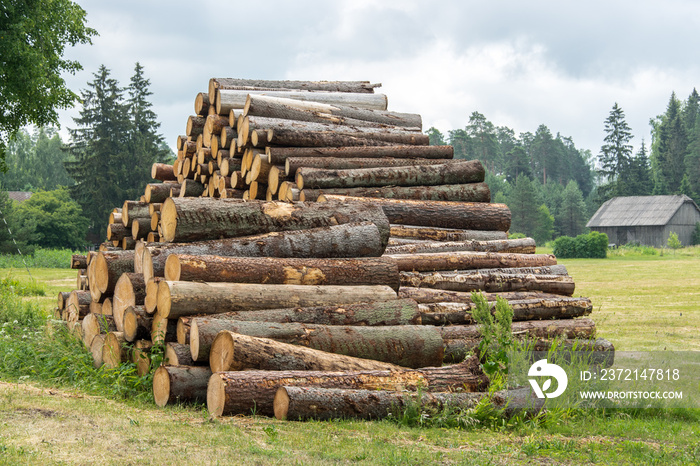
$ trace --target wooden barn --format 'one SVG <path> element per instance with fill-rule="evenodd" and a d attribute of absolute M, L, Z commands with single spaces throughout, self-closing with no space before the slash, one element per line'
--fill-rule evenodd
<path fill-rule="evenodd" d="M 665 196 L 641 196 L 617 197 L 609 200 L 603 204 L 589 221 L 586 226 L 592 230 L 607 234 L 611 244 L 623 244 L 635 242 L 646 245 L 658 247 L 666 246 L 669 234 L 674 231 L 683 245 L 687 246 L 691 244 L 691 238 L 697 222 L 700 222 L 700 208 L 692 199 L 684 195 L 669 195 Z"/>

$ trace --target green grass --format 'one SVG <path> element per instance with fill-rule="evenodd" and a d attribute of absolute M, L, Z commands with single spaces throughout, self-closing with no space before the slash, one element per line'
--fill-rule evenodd
<path fill-rule="evenodd" d="M 47 297 L 16 297 L 0 302 L 0 320 L 26 323 L 12 327 L 13 337 L 0 342 L 0 388 L 0 464 L 156 464 L 191 463 L 282 464 L 626 464 L 700 464 L 700 412 L 644 410 L 635 412 L 563 411 L 535 422 L 525 420 L 487 427 L 448 428 L 440 427 L 414 427 L 391 421 L 285 422 L 249 416 L 211 420 L 202 406 L 172 406 L 159 410 L 152 405 L 147 387 L 131 379 L 127 368 L 123 374 L 88 369 L 89 356 L 77 344 L 69 346 L 70 337 L 59 332 L 48 338 L 40 332 L 22 339 L 23 328 L 38 324 L 32 318 L 54 305 L 56 291 L 73 289 L 75 270 L 31 269 L 32 276 L 45 286 Z M 657 255 L 629 252 L 604 259 L 560 259 L 577 282 L 576 294 L 592 298 L 599 335 L 612 341 L 618 350 L 699 349 L 700 248 L 689 248 Z M 25 270 L 2 270 L 0 280 L 10 275 L 10 280 L 30 281 Z M 24 358 L 7 357 L 10 346 Z M 27 360 L 8 369 L 8 360 Z"/>

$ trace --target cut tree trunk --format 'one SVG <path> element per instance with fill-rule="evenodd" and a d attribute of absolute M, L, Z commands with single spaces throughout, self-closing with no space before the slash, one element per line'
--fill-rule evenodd
<path fill-rule="evenodd" d="M 158 344 L 177 341 L 177 321 L 165 318 L 157 314 L 153 316 L 151 331 L 151 339 L 154 344 Z"/>
<path fill-rule="evenodd" d="M 128 200 L 124 202 L 122 209 L 122 223 L 126 228 L 131 228 L 133 221 L 137 219 L 146 219 L 150 220 L 149 205 L 147 202 L 135 201 Z"/>
<path fill-rule="evenodd" d="M 269 147 L 265 149 L 268 156 L 268 162 L 274 165 L 280 165 L 285 164 L 287 159 L 292 157 L 322 159 L 330 158 L 351 159 L 365 158 L 371 163 L 371 159 L 391 158 L 408 159 L 452 159 L 454 155 L 453 146 L 438 146 L 395 145 L 391 146 L 369 147 Z"/>
<path fill-rule="evenodd" d="M 220 331 L 227 330 L 245 335 L 271 339 L 291 344 L 313 348 L 322 351 L 395 364 L 400 366 L 415 368 L 441 365 L 443 358 L 443 340 L 437 327 L 427 326 L 410 326 L 406 325 L 378 327 L 358 326 L 332 326 L 292 323 L 279 324 L 275 323 L 235 321 L 204 317 L 197 317 L 190 322 L 190 346 L 193 359 L 198 360 L 206 359 L 209 355 L 212 343 Z"/>
<path fill-rule="evenodd" d="M 508 239 L 506 231 L 492 231 L 452 229 L 429 227 L 419 227 L 407 225 L 391 225 L 390 229 L 392 239 L 399 238 L 403 239 L 447 242 L 448 241 L 466 241 L 470 240 L 481 241 L 485 241 L 504 240 Z"/>
<path fill-rule="evenodd" d="M 266 141 L 257 142 L 256 147 L 264 147 L 267 143 L 279 146 L 304 147 L 308 148 L 333 146 L 340 147 L 365 147 L 380 146 L 389 147 L 397 144 L 383 140 L 354 136 L 332 132 L 333 131 L 323 132 L 309 131 L 286 128 L 282 129 L 270 130 L 267 134 Z M 425 140 L 419 135 L 409 137 L 409 140 L 399 143 L 402 145 L 420 145 Z"/>
<path fill-rule="evenodd" d="M 166 343 L 163 364 L 173 366 L 188 366 L 205 365 L 207 362 L 197 362 L 192 359 L 189 345 L 185 344 L 181 344 L 174 342 Z"/>
<path fill-rule="evenodd" d="M 270 416 L 274 414 L 273 405 L 274 395 L 280 386 L 313 386 L 321 388 L 338 388 L 380 390 L 399 390 L 452 391 L 475 392 L 484 391 L 488 386 L 488 378 L 482 373 L 477 358 L 471 358 L 464 362 L 446 367 L 396 371 L 329 372 L 325 371 L 244 371 L 222 372 L 213 374 L 209 380 L 207 392 L 207 407 L 212 416 L 255 413 Z"/>
<path fill-rule="evenodd" d="M 215 255 L 233 257 L 344 258 L 379 257 L 384 250 L 383 238 L 375 224 L 368 222 L 361 222 L 314 228 L 310 229 L 275 232 L 252 236 L 188 243 L 179 243 L 161 244 L 157 249 L 147 248 L 142 252 L 141 270 L 146 280 L 155 276 L 164 277 L 165 265 L 169 254 Z"/>
<path fill-rule="evenodd" d="M 380 206 L 391 223 L 420 226 L 463 229 L 467 230 L 508 231 L 510 227 L 511 215 L 510 209 L 504 204 L 474 203 L 442 201 L 399 200 L 395 199 L 374 199 L 332 195 L 319 196 L 319 201 L 361 202 L 372 205 Z"/>
<path fill-rule="evenodd" d="M 123 238 L 122 241 L 132 240 L 131 249 L 135 246 L 135 241 L 145 239 L 148 234 L 152 231 L 151 225 L 152 221 L 150 215 L 148 219 L 137 219 L 133 220 L 131 230 L 131 238 L 127 237 Z"/>
<path fill-rule="evenodd" d="M 406 286 L 402 286 L 399 290 L 399 298 L 409 298 L 414 300 L 419 304 L 442 303 L 446 302 L 459 303 L 472 303 L 472 292 L 462 292 L 428 288 L 417 288 Z M 489 301 L 495 301 L 498 296 L 509 301 L 513 300 L 534 299 L 556 299 L 561 296 L 535 291 L 528 291 L 524 292 L 480 293 Z"/>
<path fill-rule="evenodd" d="M 392 364 L 327 352 L 277 341 L 272 339 L 253 337 L 225 330 L 218 333 L 211 347 L 209 361 L 212 372 L 251 370 L 307 370 L 330 371 L 398 370 L 403 368 Z"/>
<path fill-rule="evenodd" d="M 496 274 L 482 274 L 476 269 L 473 274 L 449 274 L 445 276 L 439 272 L 425 273 L 401 272 L 401 286 L 435 288 L 446 290 L 466 292 L 477 291 L 495 292 L 530 291 L 537 291 L 567 296 L 571 296 L 575 289 L 575 284 L 572 278 L 566 275 Z"/>
<path fill-rule="evenodd" d="M 299 168 L 307 168 L 333 170 L 359 169 L 384 167 L 417 166 L 443 164 L 447 161 L 443 159 L 403 158 L 384 157 L 380 158 L 350 158 L 328 157 L 288 157 L 285 162 L 284 166 L 286 175 L 294 175 Z"/>
<path fill-rule="evenodd" d="M 138 340 L 143 340 L 150 339 L 152 329 L 153 317 L 145 312 L 143 306 L 133 306 L 133 305 L 126 308 L 123 312 L 123 330 L 125 341 L 132 342 Z"/>
<path fill-rule="evenodd" d="M 126 227 L 120 223 L 112 223 L 108 224 L 106 236 L 108 241 L 119 241 L 128 236 L 132 235 L 131 228 Z"/>
<path fill-rule="evenodd" d="M 216 93 L 216 112 L 220 115 L 228 114 L 233 109 L 244 109 L 248 95 L 266 95 L 304 101 L 320 102 L 330 104 L 336 104 L 361 108 L 365 109 L 386 111 L 387 107 L 387 98 L 384 94 L 366 93 L 336 92 L 277 91 L 261 90 L 247 90 L 219 89 Z"/>
<path fill-rule="evenodd" d="M 71 258 L 71 269 L 86 269 L 87 267 L 87 257 L 86 255 L 74 254 Z"/>
<path fill-rule="evenodd" d="M 138 376 L 144 376 L 150 373 L 151 365 L 151 349 L 153 345 L 150 340 L 138 340 L 134 342 L 132 350 L 132 361 L 136 366 Z"/>
<path fill-rule="evenodd" d="M 146 286 L 142 274 L 130 272 L 121 274 L 114 288 L 114 295 L 112 299 L 112 312 L 115 319 L 118 330 L 123 332 L 124 313 L 127 308 L 132 306 L 143 305 L 146 293 Z"/>
<path fill-rule="evenodd" d="M 90 348 L 93 340 L 97 335 L 104 334 L 118 330 L 117 329 L 114 320 L 111 316 L 99 315 L 89 313 L 84 318 L 82 322 L 83 332 L 83 340 L 87 347 Z"/>
<path fill-rule="evenodd" d="M 165 242 L 178 242 L 237 237 L 279 231 L 308 229 L 346 223 L 369 221 L 376 225 L 383 238 L 382 243 L 385 247 L 389 236 L 389 224 L 381 208 L 369 207 L 367 203 L 347 202 L 329 202 L 321 204 L 290 204 L 278 202 L 244 202 L 236 200 L 200 199 L 170 199 L 165 200 L 161 213 L 161 225 Z"/>
<path fill-rule="evenodd" d="M 272 89 L 316 91 L 337 92 L 373 93 L 375 88 L 381 87 L 381 84 L 373 84 L 368 81 L 308 81 L 276 80 L 263 80 L 228 78 L 211 78 L 209 82 L 208 95 L 210 102 L 215 102 L 216 90 L 227 89 L 240 89 L 244 90 L 249 89 L 254 90 L 255 88 Z"/>
<path fill-rule="evenodd" d="M 536 250 L 536 242 L 531 238 L 523 238 L 521 239 L 515 239 L 491 241 L 476 241 L 472 240 L 452 242 L 428 242 L 409 244 L 398 246 L 390 246 L 385 250 L 385 254 L 405 254 L 428 253 L 436 253 L 462 251 L 489 252 L 511 253 L 524 254 L 534 254 Z"/>
<path fill-rule="evenodd" d="M 208 381 L 212 374 L 211 370 L 205 366 L 160 366 L 155 372 L 153 378 L 153 393 L 156 404 L 161 407 L 180 402 L 202 402 L 207 399 L 207 393 Z"/>
<path fill-rule="evenodd" d="M 146 202 L 151 203 L 161 203 L 170 196 L 170 189 L 174 186 L 179 186 L 178 184 L 164 183 L 154 183 L 146 185 L 144 197 L 145 195 Z"/>
<path fill-rule="evenodd" d="M 566 266 L 558 264 L 558 265 L 527 267 L 499 268 L 489 268 L 469 269 L 449 271 L 444 271 L 439 273 L 444 277 L 466 275 L 477 273 L 484 275 L 496 274 L 517 275 L 569 275 Z M 428 275 L 430 272 L 426 272 Z"/>
<path fill-rule="evenodd" d="M 83 318 L 90 313 L 90 305 L 93 300 L 89 291 L 73 290 L 70 294 L 65 304 L 65 307 L 63 313 L 65 315 L 64 320 L 71 322 L 76 322 Z"/>
<path fill-rule="evenodd" d="M 176 282 L 164 280 L 159 283 L 158 296 L 158 315 L 172 319 L 187 315 L 208 314 L 248 310 L 275 309 L 293 307 L 339 305 L 360 302 L 396 300 L 396 293 L 388 286 L 337 286 L 295 285 L 240 284 L 224 283 Z"/>
<path fill-rule="evenodd" d="M 173 166 L 168 164 L 160 163 L 153 163 L 151 170 L 151 178 L 161 181 L 176 181 L 177 178 L 173 171 Z"/>
<path fill-rule="evenodd" d="M 357 197 L 422 200 L 429 201 L 441 201 L 446 200 L 464 202 L 490 202 L 490 191 L 487 183 L 470 183 L 466 184 L 430 186 L 395 186 L 373 187 L 343 188 L 311 189 L 303 189 L 299 194 L 300 200 L 309 201 L 316 201 L 320 196 L 328 194 Z"/>
<path fill-rule="evenodd" d="M 89 349 L 93 359 L 93 366 L 97 369 L 103 365 L 103 351 L 106 334 L 101 334 L 94 337 L 93 338 Z"/>
<path fill-rule="evenodd" d="M 104 365 L 110 369 L 115 369 L 123 362 L 127 360 L 128 352 L 126 345 L 126 341 L 122 332 L 110 332 L 106 334 L 103 348 L 102 357 Z"/>
<path fill-rule="evenodd" d="M 371 285 L 386 285 L 398 291 L 399 285 L 399 274 L 395 262 L 381 258 L 349 258 L 339 259 L 305 258 L 229 257 L 208 255 L 169 254 L 165 268 L 165 279 L 172 281 L 188 281 L 311 285 L 344 285 L 348 286 Z"/>
<path fill-rule="evenodd" d="M 422 117 L 418 114 L 413 114 L 363 109 L 344 105 L 334 105 L 263 95 L 249 94 L 244 107 L 244 115 L 258 116 L 302 121 L 331 123 L 345 125 L 379 124 L 422 129 Z"/>
<path fill-rule="evenodd" d="M 191 179 L 187 179 L 182 182 L 179 193 L 179 198 L 192 197 L 197 197 L 201 196 L 204 191 L 205 187 L 203 184 L 198 181 Z M 163 201 L 167 203 L 167 200 Z"/>
<path fill-rule="evenodd" d="M 513 311 L 513 321 L 564 319 L 584 316 L 591 313 L 592 307 L 590 299 L 586 298 L 557 297 L 552 299 L 537 299 L 513 300 L 507 301 Z M 477 323 L 472 316 L 475 305 L 470 303 L 447 303 L 418 304 L 421 314 L 420 323 L 424 325 L 465 325 Z M 490 306 L 493 314 L 496 305 L 496 301 L 490 301 Z"/>
<path fill-rule="evenodd" d="M 487 398 L 496 409 L 505 409 L 507 415 L 524 412 L 533 415 L 541 411 L 545 401 L 535 398 L 530 388 L 524 388 L 494 392 L 459 393 L 449 392 L 415 392 L 384 390 L 372 390 L 286 386 L 278 388 L 273 403 L 275 417 L 280 420 L 304 420 L 361 419 L 372 420 L 383 419 L 391 415 L 399 415 L 408 407 L 419 407 L 423 410 L 438 410 L 449 409 L 466 410 L 474 407 L 482 400 Z"/>
<path fill-rule="evenodd" d="M 163 278 L 159 277 L 152 278 L 147 281 L 146 286 L 146 295 L 144 299 L 144 309 L 147 314 L 151 315 L 155 314 L 157 307 L 157 300 L 158 282 Z"/>
<path fill-rule="evenodd" d="M 453 252 L 429 253 L 397 254 L 385 254 L 384 257 L 395 261 L 400 271 L 414 271 L 419 272 L 498 268 L 535 267 L 541 266 L 556 265 L 556 256 L 549 254 L 524 254 L 489 252 L 461 251 Z"/>

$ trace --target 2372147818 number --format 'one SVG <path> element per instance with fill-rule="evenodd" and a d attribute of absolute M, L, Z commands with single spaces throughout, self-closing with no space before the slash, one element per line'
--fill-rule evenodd
<path fill-rule="evenodd" d="M 598 379 L 602 381 L 636 381 L 640 380 L 659 381 L 676 381 L 680 379 L 680 369 L 655 369 L 651 368 L 645 369 L 625 369 L 621 368 L 613 369 L 606 369 L 604 368 L 600 370 Z"/>

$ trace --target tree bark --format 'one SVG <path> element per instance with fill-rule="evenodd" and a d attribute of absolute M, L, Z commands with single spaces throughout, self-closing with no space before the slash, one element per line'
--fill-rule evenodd
<path fill-rule="evenodd" d="M 414 300 L 419 304 L 442 303 L 446 302 L 459 303 L 472 303 L 472 293 L 429 288 L 417 288 L 406 286 L 402 286 L 399 290 L 398 294 L 400 298 L 409 298 Z M 480 293 L 489 301 L 495 301 L 498 296 L 509 301 L 513 300 L 534 299 L 556 299 L 561 297 L 559 295 L 549 294 L 537 291 L 529 291 L 525 292 L 520 292 Z"/>
<path fill-rule="evenodd" d="M 87 257 L 86 255 L 74 254 L 71 258 L 71 269 L 86 269 L 87 267 Z"/>
<path fill-rule="evenodd" d="M 209 82 L 208 95 L 210 102 L 214 102 L 217 89 L 249 89 L 254 90 L 254 88 L 291 90 L 293 89 L 309 91 L 343 92 L 364 93 L 374 93 L 374 89 L 381 86 L 381 84 L 373 84 L 368 81 L 302 81 L 280 80 L 262 80 L 227 78 L 211 78 Z"/>
<path fill-rule="evenodd" d="M 201 93 L 201 92 L 196 95 L 194 107 L 195 109 L 195 113 L 200 116 L 204 116 L 208 115 L 210 104 L 208 93 Z"/>
<path fill-rule="evenodd" d="M 151 331 L 151 339 L 154 344 L 157 344 L 177 341 L 177 321 L 165 318 L 157 314 L 153 317 Z"/>
<path fill-rule="evenodd" d="M 142 274 L 129 272 L 121 274 L 114 288 L 114 295 L 112 299 L 112 312 L 115 319 L 118 330 L 123 332 L 124 314 L 125 310 L 132 306 L 143 305 L 146 293 L 146 286 Z"/>
<path fill-rule="evenodd" d="M 382 419 L 392 414 L 399 415 L 409 406 L 418 406 L 425 410 L 442 410 L 448 408 L 463 410 L 474 408 L 483 398 L 488 398 L 495 408 L 506 410 L 506 414 L 525 411 L 532 414 L 540 412 L 545 402 L 534 397 L 530 388 L 500 391 L 492 394 L 487 392 L 465 393 L 443 392 L 416 392 L 385 390 L 373 390 L 285 386 L 277 390 L 273 403 L 275 417 L 280 420 L 303 420 L 362 419 L 373 420 Z"/>
<path fill-rule="evenodd" d="M 507 301 L 513 311 L 513 321 L 564 319 L 584 316 L 591 313 L 592 307 L 590 299 L 586 298 L 558 297 L 544 300 L 540 298 Z M 467 325 L 476 323 L 472 316 L 475 305 L 471 303 L 445 303 L 418 304 L 421 314 L 420 323 L 424 325 Z M 491 309 L 494 313 L 496 301 L 489 301 Z"/>
<path fill-rule="evenodd" d="M 203 133 L 206 120 L 206 117 L 202 116 L 189 116 L 187 121 L 186 128 L 186 135 L 194 140 Z"/>
<path fill-rule="evenodd" d="M 205 365 L 205 362 L 197 362 L 192 359 L 189 345 L 185 344 L 181 344 L 174 342 L 166 342 L 163 364 L 171 366 L 190 366 Z"/>
<path fill-rule="evenodd" d="M 151 170 L 151 178 L 161 181 L 176 181 L 177 177 L 173 171 L 173 166 L 168 164 L 160 163 L 153 163 Z"/>
<path fill-rule="evenodd" d="M 202 360 L 208 358 L 212 344 L 218 333 L 223 330 L 261 338 L 267 338 L 286 343 L 313 348 L 322 351 L 395 364 L 400 366 L 415 368 L 441 365 L 443 358 L 443 340 L 437 327 L 427 326 L 410 326 L 406 325 L 378 327 L 356 326 L 332 326 L 292 323 L 279 324 L 275 323 L 235 321 L 204 317 L 197 317 L 190 322 L 190 344 L 193 360 Z"/>
<path fill-rule="evenodd" d="M 205 366 L 160 366 L 155 372 L 153 378 L 153 393 L 156 404 L 160 407 L 179 402 L 203 402 L 207 397 L 207 388 L 209 379 L 212 374 L 210 369 Z"/>
<path fill-rule="evenodd" d="M 122 240 L 125 236 L 131 236 L 131 228 L 126 228 L 123 224 L 119 223 L 111 223 L 113 224 L 108 224 L 106 237 L 108 241 L 118 241 Z"/>
<path fill-rule="evenodd" d="M 575 289 L 575 284 L 572 278 L 567 275 L 494 274 L 482 274 L 476 269 L 473 274 L 450 274 L 444 277 L 440 272 L 430 273 L 423 273 L 401 272 L 401 286 L 435 288 L 446 290 L 466 292 L 479 291 L 485 291 L 491 293 L 497 292 L 530 291 L 537 291 L 567 296 L 571 296 Z"/>
<path fill-rule="evenodd" d="M 492 241 L 478 241 L 470 240 L 454 242 L 429 242 L 409 244 L 398 246 L 390 246 L 385 250 L 385 254 L 406 254 L 429 253 L 437 253 L 463 251 L 484 252 L 512 253 L 521 254 L 535 254 L 536 250 L 536 246 L 535 241 L 531 238 L 525 238 L 521 239 L 502 240 Z"/>
<path fill-rule="evenodd" d="M 362 202 L 371 205 L 380 206 L 391 223 L 407 225 L 461 229 L 466 230 L 508 231 L 510 227 L 511 215 L 510 209 L 504 204 L 474 203 L 442 201 L 403 200 L 393 199 L 374 199 L 332 195 L 319 196 L 319 201 Z"/>
<path fill-rule="evenodd" d="M 309 285 L 346 285 L 350 286 L 369 285 L 386 285 L 398 291 L 399 285 L 399 274 L 395 262 L 381 258 L 346 258 L 342 259 L 304 258 L 230 257 L 207 255 L 170 254 L 166 260 L 165 279 L 173 281 L 191 281 L 245 283 Z"/>
<path fill-rule="evenodd" d="M 394 146 L 366 147 L 277 147 L 267 147 L 266 152 L 270 164 L 277 165 L 285 164 L 288 158 L 323 159 L 368 159 L 368 164 L 374 159 L 390 158 L 407 159 L 434 159 L 439 160 L 452 159 L 454 154 L 453 146 L 392 145 Z"/>
<path fill-rule="evenodd" d="M 303 121 L 339 124 L 344 125 L 380 124 L 385 125 L 415 128 L 422 129 L 422 117 L 418 114 L 398 113 L 394 112 L 364 109 L 342 105 L 334 105 L 263 95 L 249 94 L 244 107 L 244 115 L 257 116 Z"/>
<path fill-rule="evenodd" d="M 87 291 L 73 290 L 70 294 L 65 304 L 64 313 L 65 317 L 64 320 L 71 322 L 76 322 L 90 313 L 90 304 L 92 301 L 91 293 Z"/>
<path fill-rule="evenodd" d="M 504 231 L 492 231 L 452 229 L 429 227 L 419 227 L 407 225 L 394 225 L 392 224 L 390 228 L 392 238 L 402 238 L 414 240 L 441 241 L 441 242 L 452 241 L 466 241 L 470 240 L 481 241 L 506 240 L 508 234 Z"/>
<path fill-rule="evenodd" d="M 225 283 L 173 282 L 165 280 L 159 283 L 157 313 L 162 316 L 176 319 L 181 316 L 199 314 L 216 314 L 226 312 L 249 310 L 274 309 L 301 306 L 339 305 L 359 302 L 378 301 L 396 299 L 396 293 L 388 286 L 336 286 L 294 285 L 239 284 Z"/>
<path fill-rule="evenodd" d="M 123 362 L 127 360 L 128 353 L 124 336 L 122 332 L 110 332 L 106 334 L 102 354 L 103 364 L 110 369 L 115 369 Z"/>
<path fill-rule="evenodd" d="M 257 147 L 267 146 L 267 143 L 279 146 L 304 147 L 312 148 L 334 146 L 334 147 L 381 146 L 389 147 L 396 145 L 420 145 L 425 142 L 424 138 L 419 134 L 408 137 L 408 141 L 394 142 L 357 136 L 353 136 L 330 131 L 324 132 L 310 131 L 287 128 L 278 128 L 280 129 L 271 130 L 266 140 L 258 143 Z"/>
<path fill-rule="evenodd" d="M 198 181 L 191 179 L 185 179 L 180 188 L 179 194 L 179 198 L 192 197 L 197 197 L 201 196 L 204 191 L 204 185 Z M 164 202 L 167 202 L 167 198 Z"/>
<path fill-rule="evenodd" d="M 150 220 L 150 214 L 148 210 L 149 203 L 145 202 L 128 200 L 124 202 L 122 209 L 122 223 L 126 228 L 131 228 L 133 220 L 138 219 L 146 219 Z"/>
<path fill-rule="evenodd" d="M 140 340 L 150 339 L 152 328 L 153 317 L 147 314 L 142 306 L 128 306 L 123 312 L 123 322 L 122 326 L 125 340 L 129 342 Z"/>
<path fill-rule="evenodd" d="M 87 347 L 91 348 L 92 341 L 95 336 L 117 330 L 114 320 L 111 316 L 99 315 L 89 313 L 84 318 L 82 322 L 83 334 L 83 340 Z"/>
<path fill-rule="evenodd" d="M 412 166 L 435 165 L 444 164 L 452 161 L 443 159 L 405 158 L 381 157 L 383 158 L 351 158 L 329 157 L 288 157 L 284 163 L 284 171 L 287 176 L 293 176 L 299 168 L 304 168 L 332 170 L 363 169 L 385 167 L 399 167 Z"/>
<path fill-rule="evenodd" d="M 308 370 L 331 371 L 392 370 L 403 369 L 393 364 L 332 353 L 281 342 L 266 338 L 253 337 L 225 330 L 218 333 L 211 347 L 209 362 L 212 372 L 251 370 Z"/>
<path fill-rule="evenodd" d="M 278 231 L 297 230 L 368 221 L 374 223 L 380 231 L 384 248 L 389 238 L 389 224 L 381 208 L 369 206 L 365 203 L 347 202 L 331 202 L 320 204 L 290 204 L 278 202 L 244 202 L 236 200 L 194 199 L 171 199 L 165 200 L 161 213 L 161 225 L 166 242 L 177 242 L 237 237 Z"/>
<path fill-rule="evenodd" d="M 132 350 L 132 361 L 136 366 L 138 376 L 142 377 L 150 373 L 151 365 L 151 356 L 150 354 L 152 346 L 152 342 L 149 340 L 138 340 L 134 342 Z"/>
<path fill-rule="evenodd" d="M 146 186 L 144 195 L 147 203 L 161 203 L 170 196 L 170 189 L 174 186 L 180 186 L 179 184 L 167 183 L 151 183 Z"/>
<path fill-rule="evenodd" d="M 488 378 L 482 373 L 476 358 L 471 358 L 465 362 L 446 367 L 396 371 L 364 371 L 342 372 L 312 371 L 239 371 L 214 373 L 210 378 L 207 391 L 207 407 L 212 416 L 255 413 L 265 415 L 274 415 L 273 400 L 277 389 L 282 386 L 313 386 L 321 388 L 338 388 L 380 390 L 407 390 L 416 391 L 420 388 L 426 391 L 458 391 L 473 392 L 484 391 L 488 385 Z"/>
<path fill-rule="evenodd" d="M 384 94 L 366 93 L 336 92 L 314 92 L 277 90 L 273 91 L 265 90 L 247 90 L 219 89 L 216 93 L 216 112 L 220 115 L 228 114 L 233 109 L 244 109 L 248 95 L 264 95 L 298 100 L 357 107 L 364 109 L 386 111 L 387 107 L 387 98 Z"/>
<path fill-rule="evenodd" d="M 466 184 L 430 186 L 395 186 L 373 187 L 339 188 L 317 189 L 303 189 L 300 193 L 300 199 L 304 201 L 316 201 L 322 195 L 329 194 L 358 197 L 439 201 L 446 200 L 464 202 L 490 202 L 490 191 L 486 183 L 470 183 Z"/>
<path fill-rule="evenodd" d="M 552 265 L 556 265 L 556 257 L 550 254 L 523 254 L 490 252 L 457 251 L 453 252 L 398 254 L 386 254 L 382 256 L 396 262 L 400 272 L 418 272 L 497 268 L 536 267 Z"/>

